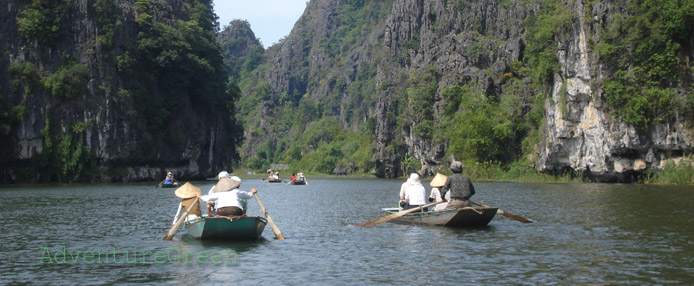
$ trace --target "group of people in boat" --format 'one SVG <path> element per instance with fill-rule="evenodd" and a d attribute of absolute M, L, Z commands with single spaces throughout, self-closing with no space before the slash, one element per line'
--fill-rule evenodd
<path fill-rule="evenodd" d="M 439 173 L 434 178 L 430 183 L 432 189 L 428 198 L 426 195 L 426 190 L 420 181 L 419 174 L 412 169 L 407 170 L 407 181 L 401 185 L 399 196 L 400 202 L 399 204 L 402 209 L 420 208 L 420 206 L 427 204 L 427 200 L 430 202 L 444 202 L 436 205 L 433 211 L 439 211 L 447 208 L 452 209 L 472 206 L 469 198 L 475 194 L 475 189 L 470 179 L 462 173 L 463 169 L 462 163 L 458 161 L 454 161 L 450 166 L 452 175 L 448 177 Z M 422 211 L 428 211 L 428 208 L 423 208 Z"/>
<path fill-rule="evenodd" d="M 197 188 L 188 183 L 176 190 L 175 195 L 182 199 L 172 224 L 175 224 L 182 212 L 189 209 L 193 202 L 197 198 L 206 203 L 207 217 L 218 216 L 244 216 L 247 210 L 247 200 L 252 198 L 258 191 L 253 187 L 250 192 L 240 190 L 241 180 L 238 176 L 231 176 L 227 171 L 223 171 L 218 174 L 218 183 L 209 190 L 207 195 L 202 195 L 199 191 L 192 188 Z M 193 220 L 203 216 L 199 206 L 190 210 L 187 220 Z"/>
<path fill-rule="evenodd" d="M 443 202 L 436 205 L 434 211 L 467 207 L 471 207 L 470 197 L 475 194 L 475 189 L 470 179 L 462 173 L 463 169 L 462 162 L 454 161 L 450 166 L 452 175 L 447 177 L 439 172 L 430 183 L 431 189 L 430 195 L 426 197 L 426 189 L 421 183 L 419 174 L 413 169 L 409 169 L 406 175 L 408 180 L 401 185 L 399 196 L 401 209 L 419 208 L 429 202 Z M 218 174 L 218 183 L 210 189 L 206 195 L 202 195 L 199 189 L 191 184 L 187 183 L 175 191 L 176 196 L 182 199 L 172 224 L 175 224 L 182 212 L 189 209 L 196 198 L 206 203 L 206 209 L 208 217 L 215 216 L 240 216 L 245 215 L 247 208 L 247 200 L 252 198 L 258 191 L 253 187 L 250 192 L 240 190 L 241 180 L 238 176 L 231 176 L 227 171 L 223 171 Z M 203 217 L 199 206 L 189 211 L 188 220 Z M 299 177 L 303 178 L 303 174 L 299 172 L 299 176 L 293 175 L 292 182 L 296 181 Z M 174 182 L 171 172 L 169 172 L 164 182 L 169 178 Z M 421 210 L 428 211 L 428 207 Z M 279 175 L 276 171 L 273 175 Z"/>
<path fill-rule="evenodd" d="M 282 180 L 279 176 L 279 172 L 273 172 L 272 169 L 269 169 L 265 172 L 269 175 L 268 178 L 268 182 L 282 182 Z"/>

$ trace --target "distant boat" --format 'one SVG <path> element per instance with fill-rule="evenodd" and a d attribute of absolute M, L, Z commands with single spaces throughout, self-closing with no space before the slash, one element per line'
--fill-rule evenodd
<path fill-rule="evenodd" d="M 282 181 L 281 177 L 280 179 L 273 179 L 271 178 L 267 180 L 270 183 L 278 183 L 282 182 Z"/>
<path fill-rule="evenodd" d="M 185 228 L 186 234 L 196 239 L 207 240 L 205 239 L 228 240 L 257 239 L 261 235 L 267 222 L 266 218 L 258 217 L 205 217 L 185 223 Z"/>
<path fill-rule="evenodd" d="M 302 180 L 296 179 L 296 181 L 292 182 L 292 185 L 306 185 L 306 180 Z"/>
<path fill-rule="evenodd" d="M 305 185 L 307 184 L 305 179 L 303 178 L 299 179 L 298 177 L 295 181 L 291 182 L 292 185 Z"/>
<path fill-rule="evenodd" d="M 308 184 L 306 179 L 303 173 L 298 173 L 295 178 L 294 181 L 290 182 L 291 184 L 296 185 L 306 185 Z"/>
<path fill-rule="evenodd" d="M 434 211 L 410 213 L 395 219 L 392 222 L 408 224 L 418 224 L 435 226 L 458 227 L 479 227 L 488 225 L 497 213 L 498 208 L 492 207 L 465 207 L 467 208 L 449 209 L 445 209 L 441 211 Z M 399 212 L 399 208 L 384 208 L 382 210 L 390 214 Z"/>
<path fill-rule="evenodd" d="M 178 187 L 178 184 L 176 183 L 172 184 L 162 184 L 158 187 L 163 188 L 173 188 Z"/>

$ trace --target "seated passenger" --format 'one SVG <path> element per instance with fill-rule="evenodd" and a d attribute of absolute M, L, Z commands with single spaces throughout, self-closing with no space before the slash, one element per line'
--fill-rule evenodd
<path fill-rule="evenodd" d="M 440 188 L 445 184 L 447 178 L 448 177 L 442 174 L 438 173 L 430 183 L 431 188 L 432 187 L 431 193 L 429 197 L 429 202 L 438 202 L 443 200 L 440 192 Z M 448 203 L 447 203 L 450 199 L 450 191 L 446 195 L 446 202 L 436 205 L 434 211 L 439 211 L 445 209 Z"/>
<path fill-rule="evenodd" d="M 189 210 L 192 204 L 195 200 L 196 196 L 200 194 L 200 189 L 196 187 L 189 183 L 188 182 L 174 192 L 176 196 L 182 199 L 178 207 L 177 212 L 172 223 L 172 225 L 176 223 L 179 218 L 185 211 Z M 196 207 L 189 211 L 188 217 L 185 219 L 188 220 L 198 217 L 202 216 L 199 203 Z"/>
<path fill-rule="evenodd" d="M 213 193 L 205 196 L 197 195 L 200 199 L 206 202 L 214 202 L 215 204 L 217 216 L 241 216 L 245 214 L 244 205 L 243 200 L 252 198 L 257 191 L 254 187 L 250 192 L 242 191 L 239 189 L 241 181 L 240 177 L 234 176 L 228 178 L 222 178 L 215 187 Z"/>
<path fill-rule="evenodd" d="M 179 185 L 173 176 L 173 173 L 169 171 L 167 174 L 167 175 L 164 180 L 159 183 L 159 185 Z"/>
<path fill-rule="evenodd" d="M 406 186 L 404 200 L 406 205 L 402 208 L 406 209 L 417 208 L 422 205 L 426 205 L 426 191 L 424 187 L 421 183 L 419 179 L 419 175 L 416 173 L 414 173 L 409 176 L 408 181 L 410 184 Z M 427 207 L 422 210 L 427 212 Z"/>
<path fill-rule="evenodd" d="M 215 214 L 215 203 L 213 202 L 208 202 L 207 205 L 207 213 L 208 217 L 214 216 Z M 225 171 L 221 171 L 217 177 L 219 181 L 223 178 L 229 178 L 230 174 L 229 173 Z M 216 184 L 208 191 L 208 195 L 209 195 L 213 194 L 215 187 L 216 189 Z"/>

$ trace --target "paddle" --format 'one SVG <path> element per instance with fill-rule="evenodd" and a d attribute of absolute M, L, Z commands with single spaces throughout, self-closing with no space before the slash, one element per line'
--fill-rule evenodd
<path fill-rule="evenodd" d="M 433 206 L 447 201 L 438 201 L 440 202 L 435 202 L 423 205 L 419 207 L 401 211 L 397 213 L 391 214 L 367 221 L 356 225 L 358 227 L 371 227 L 381 223 L 390 221 L 396 219 L 405 215 L 419 210 L 425 208 Z"/>
<path fill-rule="evenodd" d="M 259 205 L 267 220 L 276 236 L 276 238 L 280 240 L 284 240 L 284 238 L 282 234 L 279 229 L 274 223 L 266 209 L 264 207 L 260 199 L 259 198 L 258 193 L 255 193 L 255 197 Z"/>
<path fill-rule="evenodd" d="M 507 212 L 500 209 L 497 209 L 497 213 L 507 217 L 518 221 L 524 223 L 531 223 L 534 221 L 531 221 L 518 215 L 512 214 Z M 485 205 L 473 202 L 470 202 L 473 204 L 484 207 L 489 207 Z"/>
<path fill-rule="evenodd" d="M 194 202 L 191 204 L 190 208 L 187 209 L 179 219 L 172 227 L 168 232 L 164 239 L 165 240 L 171 240 L 180 226 L 185 220 L 189 213 L 193 208 L 197 206 L 199 199 L 200 198 L 196 198 Z"/>

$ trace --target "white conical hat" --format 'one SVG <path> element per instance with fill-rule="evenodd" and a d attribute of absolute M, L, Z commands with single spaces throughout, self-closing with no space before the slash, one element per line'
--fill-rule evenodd
<path fill-rule="evenodd" d="M 176 190 L 175 191 L 175 195 L 180 198 L 182 199 L 186 199 L 191 198 L 197 196 L 197 194 L 201 194 L 201 190 L 197 187 L 193 185 L 189 182 L 187 182 Z"/>
<path fill-rule="evenodd" d="M 214 189 L 214 192 L 224 192 L 232 190 L 239 187 L 241 182 L 228 177 L 223 177 L 225 178 L 221 178 L 217 184 Z"/>
<path fill-rule="evenodd" d="M 434 177 L 430 183 L 430 186 L 433 187 L 442 187 L 445 183 L 448 177 L 440 173 L 436 173 L 438 174 Z"/>

